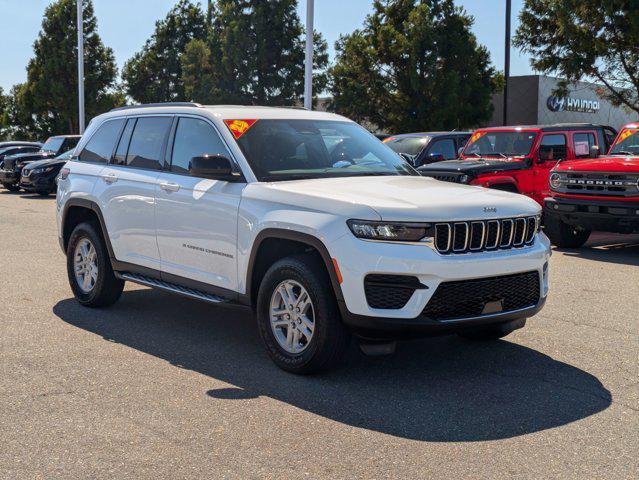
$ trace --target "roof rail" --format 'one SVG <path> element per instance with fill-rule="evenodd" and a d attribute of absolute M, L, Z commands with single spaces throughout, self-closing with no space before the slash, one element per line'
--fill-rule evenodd
<path fill-rule="evenodd" d="M 202 105 L 198 103 L 192 102 L 164 102 L 162 103 L 157 103 L 141 104 L 125 106 L 113 108 L 113 109 L 109 111 L 115 111 L 131 109 L 136 109 L 154 107 L 162 107 L 166 106 L 171 107 L 202 107 Z"/>

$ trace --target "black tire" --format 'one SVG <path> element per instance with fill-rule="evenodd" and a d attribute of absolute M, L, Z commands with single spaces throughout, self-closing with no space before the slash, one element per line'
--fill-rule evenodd
<path fill-rule="evenodd" d="M 87 222 L 79 224 L 73 231 L 68 242 L 67 253 L 67 270 L 69 282 L 73 292 L 79 303 L 87 307 L 103 307 L 111 305 L 117 301 L 123 292 L 124 281 L 119 279 L 114 275 L 107 249 L 99 228 L 95 224 Z M 96 253 L 96 262 L 98 269 L 97 278 L 91 291 L 85 292 L 77 282 L 74 270 L 74 258 L 77 244 L 84 239 L 88 239 L 95 249 Z"/>
<path fill-rule="evenodd" d="M 4 184 L 2 184 L 4 188 L 12 192 L 18 192 L 20 189 L 19 185 L 3 183 Z"/>
<path fill-rule="evenodd" d="M 341 318 L 330 280 L 323 263 L 312 255 L 303 254 L 287 257 L 274 263 L 266 273 L 260 285 L 257 302 L 257 317 L 258 329 L 267 351 L 274 363 L 284 370 L 298 374 L 309 374 L 332 369 L 340 363 L 349 344 L 350 334 L 342 323 Z M 279 343 L 271 327 L 270 314 L 271 299 L 277 287 L 287 279 L 298 283 L 305 288 L 311 298 L 314 314 L 314 326 L 312 338 L 300 353 L 289 353 Z"/>
<path fill-rule="evenodd" d="M 565 223 L 559 218 L 553 215 L 547 214 L 544 219 L 544 232 L 549 238 L 552 243 L 558 247 L 563 248 L 578 248 L 584 245 L 589 238 L 592 231 L 572 226 Z"/>
<path fill-rule="evenodd" d="M 496 340 L 504 337 L 516 330 L 524 327 L 527 319 L 520 319 L 505 323 L 488 325 L 458 332 L 459 336 L 466 339 L 476 341 L 487 341 Z"/>
<path fill-rule="evenodd" d="M 52 192 L 48 190 L 37 190 L 36 193 L 41 196 L 49 196 Z"/>

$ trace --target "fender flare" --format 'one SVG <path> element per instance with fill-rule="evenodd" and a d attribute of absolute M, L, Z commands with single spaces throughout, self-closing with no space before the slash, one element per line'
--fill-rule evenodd
<path fill-rule="evenodd" d="M 62 247 L 65 254 L 66 252 L 65 229 L 65 225 L 68 212 L 71 207 L 78 207 L 90 210 L 95 213 L 100 224 L 103 239 L 104 239 L 110 258 L 112 262 L 116 259 L 114 253 L 107 231 L 103 215 L 100 208 L 96 202 L 83 198 L 70 198 L 65 204 L 63 209 L 61 218 L 62 234 Z"/>
<path fill-rule="evenodd" d="M 477 185 L 484 186 L 488 188 L 498 185 L 512 185 L 518 193 L 520 190 L 514 177 L 510 176 L 499 176 L 497 177 L 489 177 L 485 179 L 480 178 L 475 180 Z"/>
<path fill-rule="evenodd" d="M 344 300 L 339 279 L 334 266 L 332 258 L 325 245 L 321 240 L 314 236 L 306 233 L 291 230 L 276 228 L 266 228 L 257 234 L 252 246 L 246 273 L 246 295 L 248 304 L 253 304 L 257 300 L 253 296 L 253 275 L 257 253 L 263 241 L 271 238 L 296 241 L 308 245 L 318 251 L 321 257 L 331 281 L 331 285 L 341 311 L 344 306 Z"/>

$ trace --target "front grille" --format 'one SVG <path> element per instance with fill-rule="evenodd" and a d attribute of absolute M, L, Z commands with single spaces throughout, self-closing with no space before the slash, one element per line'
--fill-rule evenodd
<path fill-rule="evenodd" d="M 369 307 L 377 309 L 402 309 L 410 299 L 416 289 L 421 289 L 425 288 L 416 277 L 412 276 L 401 275 L 369 274 L 364 279 L 365 294 Z"/>
<path fill-rule="evenodd" d="M 639 174 L 603 173 L 586 173 L 574 172 L 566 173 L 562 172 L 553 175 L 558 175 L 559 179 L 558 181 L 559 185 L 556 190 L 563 193 L 570 193 L 584 195 L 627 196 L 639 196 Z"/>
<path fill-rule="evenodd" d="M 540 295 L 540 279 L 537 271 L 511 275 L 471 280 L 444 282 L 440 284 L 423 311 L 423 315 L 434 320 L 446 320 L 479 317 L 486 314 L 507 312 L 535 306 L 539 303 Z M 491 310 L 486 311 L 488 303 Z"/>
<path fill-rule="evenodd" d="M 437 223 L 435 227 L 435 247 L 440 254 L 454 254 L 520 247 L 531 245 L 534 241 L 535 235 L 539 227 L 539 221 L 537 217 L 531 216 L 495 220 Z"/>

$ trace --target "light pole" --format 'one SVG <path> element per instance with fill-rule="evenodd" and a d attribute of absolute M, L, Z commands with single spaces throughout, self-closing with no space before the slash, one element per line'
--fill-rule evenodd
<path fill-rule="evenodd" d="M 85 114 L 84 91 L 84 52 L 83 29 L 83 0 L 77 0 L 77 18 L 78 66 L 78 96 L 79 118 L 78 126 L 79 134 L 83 134 L 85 127 Z"/>
<path fill-rule="evenodd" d="M 304 107 L 310 110 L 312 109 L 312 86 L 313 64 L 313 36 L 314 28 L 313 30 L 314 16 L 314 0 L 307 0 L 306 25 L 306 42 L 305 65 L 304 101 Z"/>
<path fill-rule="evenodd" d="M 504 76 L 503 114 L 503 124 L 504 126 L 508 124 L 508 84 L 510 73 L 510 48 L 511 26 L 511 0 L 506 0 L 506 12 L 505 19 L 506 23 L 505 28 L 505 53 Z"/>

